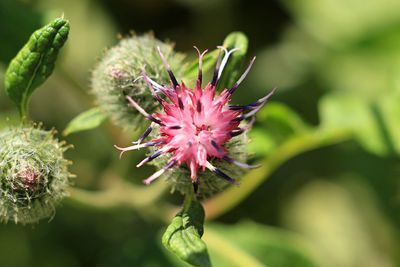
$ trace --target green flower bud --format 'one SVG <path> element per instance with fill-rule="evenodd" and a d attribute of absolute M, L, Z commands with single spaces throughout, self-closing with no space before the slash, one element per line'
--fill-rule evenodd
<path fill-rule="evenodd" d="M 12 220 L 16 223 L 20 223 L 24 224 L 37 222 L 41 219 L 54 216 L 56 206 L 67 193 L 66 189 L 68 188 L 71 175 L 68 171 L 69 160 L 64 159 L 63 154 L 68 147 L 63 143 L 54 138 L 54 131 L 47 131 L 34 127 L 30 127 L 20 128 L 14 127 L 3 129 L 0 133 L 0 220 L 4 222 Z"/>
<path fill-rule="evenodd" d="M 148 112 L 152 114 L 158 107 L 157 103 L 152 96 L 147 84 L 141 77 L 144 68 L 149 77 L 158 83 L 169 85 L 170 81 L 158 53 L 157 48 L 159 46 L 165 55 L 172 68 L 180 75 L 183 71 L 182 64 L 184 58 L 182 54 L 174 52 L 172 44 L 162 42 L 158 40 L 151 34 L 146 34 L 141 36 L 134 36 L 121 40 L 117 45 L 106 51 L 103 57 L 94 69 L 92 76 L 92 90 L 97 100 L 98 104 L 105 113 L 109 115 L 115 124 L 126 129 L 137 128 L 139 123 L 143 122 L 143 118 L 135 109 L 128 105 L 126 96 L 130 96 Z"/>

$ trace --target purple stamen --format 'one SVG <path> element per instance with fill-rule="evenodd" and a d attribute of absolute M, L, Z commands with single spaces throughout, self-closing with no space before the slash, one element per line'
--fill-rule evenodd
<path fill-rule="evenodd" d="M 230 121 L 230 124 L 235 124 L 242 121 L 243 119 L 244 121 L 244 115 L 240 115 L 242 116 L 239 116 L 235 118 Z"/>
<path fill-rule="evenodd" d="M 145 131 L 142 135 L 143 136 L 140 136 L 138 140 L 133 142 L 132 143 L 137 145 L 141 143 L 151 132 L 154 126 L 154 125 L 153 121 L 150 125 Z"/>
<path fill-rule="evenodd" d="M 268 100 L 270 96 L 272 96 L 276 89 L 275 87 L 270 93 L 256 101 L 251 103 L 247 105 L 230 105 L 229 108 L 231 110 L 244 110 L 242 111 L 252 110 L 256 108 L 260 105 L 267 101 Z"/>
<path fill-rule="evenodd" d="M 256 58 L 257 57 L 252 57 L 254 58 L 250 61 L 249 65 L 245 71 L 239 79 L 232 87 L 233 88 L 229 89 L 229 94 L 233 94 L 235 90 L 239 87 L 240 83 L 245 79 L 249 72 Z"/>
<path fill-rule="evenodd" d="M 269 93 L 269 94 L 261 99 L 259 100 L 262 100 L 258 106 L 257 106 L 248 113 L 237 117 L 238 118 L 232 119 L 230 123 L 234 124 L 250 117 L 251 117 L 257 113 L 266 103 L 269 97 L 274 93 L 275 89 Z"/>
<path fill-rule="evenodd" d="M 142 73 L 142 75 L 150 90 L 153 97 L 162 105 L 163 105 L 163 99 L 156 93 L 152 83 L 151 82 L 149 78 L 145 72 L 143 68 Z"/>
<path fill-rule="evenodd" d="M 181 98 L 178 96 L 178 101 L 179 107 L 182 111 L 184 108 L 184 106 Z"/>
<path fill-rule="evenodd" d="M 144 184 L 148 185 L 149 184 L 160 176 L 167 170 L 173 166 L 178 161 L 174 160 L 171 160 L 168 164 L 158 171 L 156 172 L 152 175 L 143 181 L 144 183 Z"/>
<path fill-rule="evenodd" d="M 193 47 L 197 50 L 199 58 L 198 76 L 199 85 L 198 85 L 201 89 L 202 79 L 202 70 L 203 56 L 209 51 L 207 50 L 206 50 L 202 53 L 200 53 L 200 50 L 195 46 Z"/>
<path fill-rule="evenodd" d="M 163 152 L 161 149 L 157 151 L 148 157 L 143 160 L 138 164 L 137 165 L 136 167 L 140 167 L 146 163 L 147 163 L 160 156 Z"/>
<path fill-rule="evenodd" d="M 169 129 L 178 130 L 182 128 L 181 126 L 177 125 L 173 126 L 170 126 L 168 127 Z"/>
<path fill-rule="evenodd" d="M 218 58 L 214 72 L 213 78 L 211 84 L 211 85 L 215 87 L 218 81 L 218 76 L 221 63 L 221 49 L 218 55 Z"/>
<path fill-rule="evenodd" d="M 250 122 L 243 127 L 236 130 L 231 131 L 230 133 L 231 137 L 237 136 L 241 134 L 251 128 L 255 121 L 255 117 L 252 117 Z"/>
<path fill-rule="evenodd" d="M 161 59 L 169 75 L 171 81 L 174 87 L 175 90 L 179 85 L 176 78 L 175 77 L 171 69 L 171 68 L 166 59 L 161 51 L 160 47 L 158 45 L 157 49 L 159 53 Z"/>
<path fill-rule="evenodd" d="M 208 169 L 229 182 L 238 186 L 240 185 L 236 180 L 230 177 L 226 174 L 217 168 L 213 166 L 210 162 L 207 161 L 206 166 Z"/>
<path fill-rule="evenodd" d="M 198 99 L 196 105 L 197 112 L 200 113 L 202 109 L 202 105 L 200 99 Z"/>
<path fill-rule="evenodd" d="M 162 91 L 164 87 L 153 80 L 149 77 L 147 75 L 148 80 L 152 85 L 156 92 L 158 91 Z"/>
<path fill-rule="evenodd" d="M 243 119 L 246 119 L 254 115 L 266 104 L 267 100 L 266 100 L 263 102 L 257 107 L 248 113 L 243 115 L 242 114 Z"/>
<path fill-rule="evenodd" d="M 242 168 L 251 169 L 259 168 L 262 165 L 247 165 L 249 164 L 239 162 L 227 156 L 224 156 L 223 159 L 229 163 L 233 164 Z"/>
<path fill-rule="evenodd" d="M 223 153 L 224 152 L 221 146 L 220 146 L 213 140 L 211 140 L 211 143 L 214 148 L 220 153 Z"/>
<path fill-rule="evenodd" d="M 144 116 L 151 121 L 152 121 L 162 126 L 164 126 L 164 124 L 159 120 L 155 118 L 151 115 L 147 113 L 144 109 L 129 96 L 126 96 L 126 97 L 132 106 Z"/>

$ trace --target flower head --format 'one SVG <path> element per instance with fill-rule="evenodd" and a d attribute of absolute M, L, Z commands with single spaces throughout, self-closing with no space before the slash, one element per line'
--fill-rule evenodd
<path fill-rule="evenodd" d="M 0 130 L 0 221 L 5 222 L 12 220 L 16 223 L 28 224 L 37 222 L 41 219 L 54 216 L 55 208 L 67 194 L 67 191 L 72 177 L 68 170 L 68 166 L 72 163 L 65 159 L 63 154 L 68 148 L 63 141 L 61 142 L 55 138 L 55 132 L 42 130 L 39 126 L 31 126 L 27 127 L 11 127 Z"/>
<path fill-rule="evenodd" d="M 126 105 L 126 95 L 134 95 L 137 102 L 150 113 L 156 111 L 158 107 L 157 102 L 153 100 L 151 93 L 147 88 L 145 81 L 137 78 L 141 77 L 142 68 L 145 64 L 149 75 L 161 83 L 168 83 L 169 77 L 165 71 L 156 48 L 161 47 L 170 63 L 173 67 L 182 65 L 184 55 L 174 51 L 173 44 L 156 39 L 150 32 L 146 34 L 140 35 L 133 34 L 131 37 L 124 38 L 115 46 L 106 51 L 93 70 L 91 81 L 92 92 L 94 95 L 99 106 L 104 113 L 108 114 L 114 124 L 125 129 L 129 129 L 136 128 L 138 124 L 143 123 L 143 118 L 137 111 Z"/>
<path fill-rule="evenodd" d="M 266 102 L 273 93 L 273 91 L 264 97 L 248 105 L 228 105 L 232 95 L 247 75 L 255 59 L 253 58 L 246 70 L 236 83 L 229 89 L 225 88 L 218 96 L 216 92 L 216 87 L 220 78 L 225 65 L 234 49 L 230 51 L 224 50 L 225 54 L 222 60 L 220 55 L 211 81 L 202 89 L 202 59 L 207 50 L 202 53 L 198 50 L 199 58 L 199 69 L 195 89 L 188 88 L 184 83 L 178 83 L 169 65 L 159 48 L 158 51 L 171 80 L 171 86 L 163 86 L 150 79 L 143 70 L 143 75 L 153 96 L 163 108 L 163 112 L 157 112 L 153 114 L 147 113 L 131 96 L 127 96 L 130 105 L 152 122 L 145 132 L 133 146 L 123 148 L 115 146 L 121 151 L 121 155 L 126 151 L 149 147 L 156 147 L 155 152 L 139 163 L 137 167 L 151 161 L 160 156 L 170 154 L 169 160 L 165 166 L 146 179 L 144 183 L 149 184 L 170 168 L 186 164 L 190 170 L 192 183 L 197 188 L 199 170 L 203 171 L 208 169 L 217 175 L 234 184 L 238 184 L 236 180 L 232 178 L 210 163 L 211 158 L 226 161 L 244 168 L 250 168 L 255 167 L 237 161 L 230 157 L 225 144 L 234 137 L 243 133 L 251 127 L 255 120 L 254 116 Z M 157 124 L 159 128 L 159 136 L 148 142 L 142 143 Z M 241 127 L 242 122 L 249 119 L 248 123 Z M 159 95 L 165 95 L 164 99 Z"/>

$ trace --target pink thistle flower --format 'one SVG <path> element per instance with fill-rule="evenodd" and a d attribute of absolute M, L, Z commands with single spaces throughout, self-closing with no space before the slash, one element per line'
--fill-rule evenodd
<path fill-rule="evenodd" d="M 198 171 L 208 169 L 231 183 L 238 185 L 237 181 L 226 174 L 211 164 L 209 158 L 215 158 L 220 159 L 244 168 L 252 168 L 257 167 L 238 162 L 227 155 L 228 151 L 224 146 L 231 138 L 241 134 L 250 129 L 255 120 L 255 115 L 263 106 L 274 92 L 274 90 L 262 98 L 247 105 L 228 105 L 231 96 L 248 74 L 255 60 L 255 56 L 245 71 L 236 83 L 229 89 L 225 88 L 218 96 L 216 92 L 216 87 L 229 57 L 236 49 L 228 51 L 221 46 L 225 53 L 222 61 L 220 53 L 215 69 L 212 81 L 202 88 L 202 60 L 207 50 L 202 53 L 195 47 L 199 55 L 199 63 L 198 76 L 194 90 L 187 87 L 183 82 L 179 84 L 166 60 L 159 48 L 158 49 L 161 58 L 169 74 L 172 86 L 163 86 L 150 79 L 143 70 L 142 75 L 153 95 L 163 108 L 163 112 L 149 114 L 129 96 L 126 97 L 130 105 L 152 122 L 141 137 L 131 146 L 123 148 L 115 146 L 121 153 L 146 147 L 154 147 L 159 148 L 154 153 L 140 162 L 137 166 L 138 167 L 162 155 L 171 154 L 168 164 L 143 181 L 147 185 L 174 166 L 179 166 L 185 163 L 190 170 L 192 182 L 196 192 L 198 181 Z M 156 125 L 159 125 L 159 137 L 148 142 L 142 143 Z M 251 119 L 248 123 L 240 127 L 242 120 Z M 165 99 L 159 95 L 164 95 Z"/>

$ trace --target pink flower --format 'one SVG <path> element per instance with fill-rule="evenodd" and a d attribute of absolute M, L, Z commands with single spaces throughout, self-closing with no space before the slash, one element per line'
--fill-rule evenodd
<path fill-rule="evenodd" d="M 148 77 L 143 70 L 143 76 L 155 98 L 163 108 L 163 112 L 150 115 L 128 95 L 127 99 L 131 105 L 152 122 L 145 132 L 133 146 L 122 148 L 115 146 L 121 151 L 121 155 L 126 151 L 153 146 L 158 148 L 155 153 L 146 158 L 137 165 L 137 168 L 156 158 L 167 154 L 171 155 L 168 164 L 143 181 L 147 185 L 164 173 L 168 169 L 185 163 L 189 167 L 193 184 L 196 190 L 198 181 L 197 175 L 198 171 L 208 169 L 231 183 L 238 184 L 235 180 L 211 164 L 209 159 L 214 157 L 245 168 L 255 167 L 236 161 L 228 156 L 228 151 L 223 145 L 233 137 L 243 133 L 251 127 L 255 120 L 254 116 L 267 101 L 274 91 L 262 98 L 248 105 L 228 105 L 231 96 L 245 78 L 256 58 L 252 59 L 247 69 L 237 82 L 229 89 L 225 89 L 217 96 L 216 87 L 230 55 L 235 49 L 228 51 L 223 48 L 225 53 L 223 59 L 219 56 L 212 81 L 202 89 L 202 59 L 207 50 L 202 53 L 197 49 L 199 56 L 199 69 L 195 89 L 188 88 L 183 82 L 179 84 L 159 48 L 158 49 L 162 60 L 169 74 L 172 87 L 159 85 Z M 159 125 L 159 137 L 148 142 L 142 143 L 156 125 Z M 251 119 L 246 125 L 240 127 L 241 122 L 247 119 Z M 159 95 L 164 95 L 165 99 Z"/>

